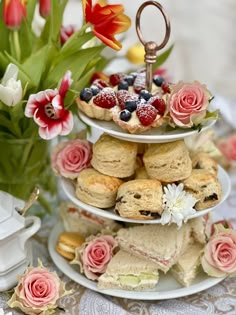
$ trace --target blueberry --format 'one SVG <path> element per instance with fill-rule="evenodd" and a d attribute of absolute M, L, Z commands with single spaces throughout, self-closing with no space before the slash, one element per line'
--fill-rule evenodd
<path fill-rule="evenodd" d="M 80 93 L 80 99 L 88 103 L 93 96 L 92 90 L 89 88 L 84 88 Z"/>
<path fill-rule="evenodd" d="M 120 117 L 119 117 L 121 120 L 126 122 L 130 120 L 131 116 L 131 113 L 127 110 L 126 109 L 120 112 Z"/>
<path fill-rule="evenodd" d="M 136 110 L 137 108 L 137 101 L 131 100 L 129 100 L 125 102 L 125 109 L 129 111 L 130 112 L 132 112 Z"/>
<path fill-rule="evenodd" d="M 128 84 L 130 86 L 132 86 L 134 83 L 135 77 L 131 75 L 127 75 L 124 79 Z"/>
<path fill-rule="evenodd" d="M 90 88 L 94 97 L 96 95 L 100 92 L 100 89 L 94 85 L 93 84 Z"/>
<path fill-rule="evenodd" d="M 161 87 L 162 83 L 165 81 L 163 77 L 159 75 L 154 75 L 153 80 L 153 81 L 157 87 L 158 86 Z"/>
<path fill-rule="evenodd" d="M 143 98 L 144 100 L 148 101 L 152 96 L 153 95 L 146 90 L 142 90 L 139 95 L 139 99 Z"/>
<path fill-rule="evenodd" d="M 127 82 L 123 80 L 124 81 L 121 81 L 118 85 L 118 90 L 128 90 L 129 87 L 128 82 Z"/>

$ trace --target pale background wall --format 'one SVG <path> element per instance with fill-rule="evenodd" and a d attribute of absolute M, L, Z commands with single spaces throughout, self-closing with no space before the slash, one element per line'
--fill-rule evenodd
<path fill-rule="evenodd" d="M 228 99 L 236 100 L 236 37 L 235 33 L 236 25 L 236 0 L 162 0 L 161 2 L 171 19 L 172 30 L 170 43 L 175 43 L 175 47 L 167 64 L 174 80 L 190 80 L 197 79 L 206 84 L 219 94 Z M 145 9 L 143 18 L 145 31 L 147 39 L 160 40 L 163 33 L 163 21 L 160 14 L 156 13 L 153 6 L 152 9 Z M 69 0 L 69 4 L 65 16 L 65 23 L 72 23 L 79 24 L 82 18 L 81 5 L 80 0 Z M 134 21 L 137 9 L 144 2 L 141 0 L 109 0 L 109 3 L 124 3 L 126 12 Z M 127 46 L 137 41 L 134 23 L 126 36 L 129 38 L 124 41 L 124 49 L 120 54 L 125 53 Z"/>

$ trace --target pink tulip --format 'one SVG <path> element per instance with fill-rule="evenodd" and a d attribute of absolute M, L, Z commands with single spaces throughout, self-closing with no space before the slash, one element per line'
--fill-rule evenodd
<path fill-rule="evenodd" d="M 5 0 L 3 5 L 3 19 L 5 23 L 7 26 L 8 27 L 15 30 L 20 28 L 22 21 L 23 18 L 26 18 L 26 5 L 24 0 Z"/>
<path fill-rule="evenodd" d="M 48 16 L 50 14 L 51 4 L 51 0 L 39 0 L 39 9 L 40 15 L 44 17 L 44 18 Z"/>

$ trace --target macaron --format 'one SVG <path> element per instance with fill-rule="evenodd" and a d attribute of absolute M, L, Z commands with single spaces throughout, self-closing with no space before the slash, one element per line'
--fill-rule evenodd
<path fill-rule="evenodd" d="M 78 246 L 79 248 L 85 240 L 85 238 L 81 235 L 79 233 L 71 232 L 62 232 L 58 238 L 56 246 L 56 250 L 60 255 L 69 260 L 73 260 L 75 256 L 75 250 Z"/>

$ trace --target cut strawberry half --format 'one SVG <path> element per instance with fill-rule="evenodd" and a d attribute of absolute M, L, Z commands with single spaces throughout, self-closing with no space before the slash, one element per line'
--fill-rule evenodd
<path fill-rule="evenodd" d="M 114 89 L 108 88 L 104 88 L 103 90 L 96 95 L 93 99 L 93 103 L 98 106 L 104 108 L 109 109 L 117 105 L 117 99 L 115 94 L 113 90 Z"/>
<path fill-rule="evenodd" d="M 111 74 L 109 78 L 109 81 L 112 86 L 116 86 L 117 85 L 122 81 L 123 81 L 126 75 L 123 73 L 117 73 L 115 74 Z"/>
<path fill-rule="evenodd" d="M 138 100 L 138 96 L 134 94 L 130 94 L 127 90 L 119 90 L 116 95 L 118 100 L 119 106 L 122 110 L 125 109 L 125 104 L 128 100 L 132 100 L 134 101 Z"/>
<path fill-rule="evenodd" d="M 165 101 L 161 98 L 158 96 L 155 96 L 151 97 L 148 101 L 148 103 L 155 107 L 157 110 L 159 115 L 162 116 L 164 115 L 166 107 Z"/>
<path fill-rule="evenodd" d="M 106 87 L 109 87 L 108 83 L 101 79 L 97 79 L 93 81 L 92 84 L 93 85 L 97 87 L 101 90 Z"/>
<path fill-rule="evenodd" d="M 151 125 L 156 118 L 158 113 L 157 109 L 151 105 L 147 103 L 137 107 L 136 113 L 138 117 L 138 118 L 142 125 L 147 126 Z"/>

